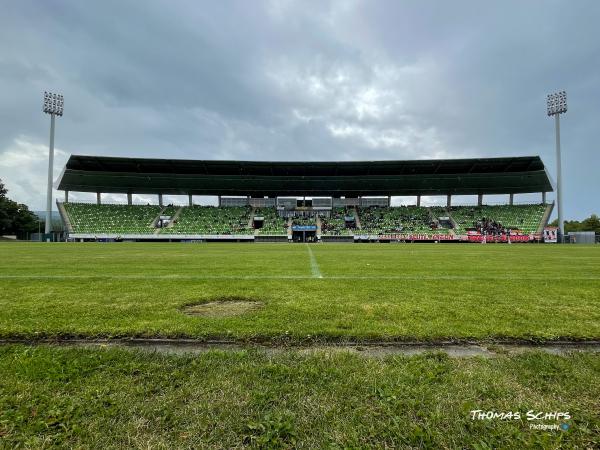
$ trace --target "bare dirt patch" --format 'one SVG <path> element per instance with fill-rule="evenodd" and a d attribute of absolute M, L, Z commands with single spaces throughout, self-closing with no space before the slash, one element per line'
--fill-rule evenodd
<path fill-rule="evenodd" d="M 210 317 L 224 317 L 237 316 L 258 310 L 263 307 L 263 303 L 253 299 L 234 297 L 230 298 L 220 298 L 213 301 L 206 302 L 195 304 L 187 305 L 182 308 L 182 311 L 186 314 L 193 316 Z"/>

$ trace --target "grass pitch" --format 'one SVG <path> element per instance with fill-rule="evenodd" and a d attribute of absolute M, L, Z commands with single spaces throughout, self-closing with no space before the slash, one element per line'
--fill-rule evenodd
<path fill-rule="evenodd" d="M 511 338 L 540 340 L 600 338 L 600 246 L 407 244 L 399 245 L 195 244 L 58 244 L 0 243 L 0 337 L 109 337 L 113 336 L 219 338 L 238 340 L 304 342 L 308 340 L 430 340 Z M 263 306 L 239 315 L 216 317 L 189 316 L 182 311 L 186 305 L 230 299 L 257 301 Z"/>
<path fill-rule="evenodd" d="M 256 349 L 183 355 L 161 354 L 112 348 L 63 348 L 44 345 L 0 345 L 0 447 L 41 448 L 294 448 L 597 448 L 600 444 L 600 355 L 589 352 L 560 356 L 533 352 L 484 358 L 452 359 L 442 353 L 413 356 L 362 357 L 342 351 L 290 349 L 272 354 Z M 0 243 L 0 335 L 3 339 L 54 337 L 183 337 L 267 342 L 272 344 L 354 340 L 409 340 L 422 341 L 509 338 L 543 340 L 600 338 L 600 248 L 591 246 L 509 245 L 438 245 L 150 244 L 56 244 Z M 494 413 L 520 412 L 520 419 L 471 420 L 473 409 Z M 536 414 L 568 413 L 569 419 L 526 419 L 529 411 Z M 538 430 L 531 425 L 561 426 L 559 430 Z"/>
<path fill-rule="evenodd" d="M 598 448 L 600 432 L 600 382 L 600 357 L 588 353 L 565 356 L 531 353 L 511 357 L 452 359 L 438 353 L 411 357 L 365 358 L 345 353 L 304 353 L 293 351 L 272 355 L 252 351 L 208 353 L 182 356 L 141 353 L 115 349 L 101 350 L 13 346 L 0 349 L 0 446 L 39 448 L 49 447 L 114 449 L 131 448 L 238 448 L 246 445 L 261 448 L 419 448 L 529 449 Z M 520 412 L 520 419 L 471 420 L 473 409 L 501 413 Z M 569 412 L 569 419 L 542 419 L 541 413 Z M 568 428 L 548 431 L 530 428 L 542 424 Z M 530 410 L 536 419 L 528 420 Z"/>

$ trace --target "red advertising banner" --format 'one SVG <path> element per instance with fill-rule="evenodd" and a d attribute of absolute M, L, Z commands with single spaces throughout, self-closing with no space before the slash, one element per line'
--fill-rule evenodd
<path fill-rule="evenodd" d="M 468 242 L 483 242 L 483 241 L 491 243 L 494 242 L 508 242 L 509 238 L 507 235 L 489 236 L 484 236 L 480 234 L 476 235 L 468 235 Z M 530 235 L 510 235 L 510 241 L 511 243 L 528 242 L 534 239 L 534 237 Z"/>
<path fill-rule="evenodd" d="M 484 241 L 484 236 L 476 232 L 470 231 L 465 235 L 437 234 L 430 235 L 426 234 L 387 234 L 368 236 L 355 236 L 355 239 L 375 239 L 383 241 L 451 241 L 474 242 L 480 243 Z M 510 234 L 510 243 L 528 242 L 540 239 L 540 235 L 532 235 Z M 485 242 L 507 243 L 509 239 L 507 235 L 489 236 L 485 236 Z"/>
<path fill-rule="evenodd" d="M 459 236 L 447 234 L 436 234 L 432 235 L 422 234 L 411 235 L 407 234 L 391 234 L 387 235 L 379 235 L 377 239 L 382 240 L 419 241 L 454 241 L 459 240 Z"/>

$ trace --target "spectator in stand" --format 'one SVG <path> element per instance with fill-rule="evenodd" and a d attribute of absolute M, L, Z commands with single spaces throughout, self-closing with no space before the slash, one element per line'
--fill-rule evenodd
<path fill-rule="evenodd" d="M 506 234 L 506 228 L 502 226 L 502 224 L 485 217 L 480 220 L 474 223 L 474 228 L 476 228 L 479 233 L 487 235 L 492 235 L 496 236 Z"/>

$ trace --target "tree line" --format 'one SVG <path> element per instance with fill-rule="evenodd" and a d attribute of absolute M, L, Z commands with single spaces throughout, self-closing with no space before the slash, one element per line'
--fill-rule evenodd
<path fill-rule="evenodd" d="M 592 214 L 591 216 L 581 221 L 574 220 L 570 221 L 566 220 L 564 224 L 565 233 L 581 231 L 595 231 L 596 233 L 600 233 L 600 219 L 597 214 Z M 548 225 L 552 226 L 558 226 L 558 219 L 556 219 Z"/>
<path fill-rule="evenodd" d="M 6 196 L 8 191 L 0 178 L 0 236 L 9 235 L 15 235 L 19 238 L 24 238 L 28 233 L 37 232 L 40 225 L 38 217 L 25 205 L 12 200 Z"/>

